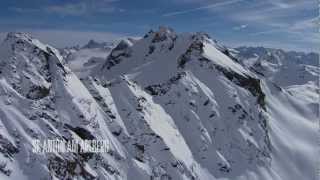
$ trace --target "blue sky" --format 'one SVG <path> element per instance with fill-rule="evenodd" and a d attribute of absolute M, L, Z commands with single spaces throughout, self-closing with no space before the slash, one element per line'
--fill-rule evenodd
<path fill-rule="evenodd" d="M 60 47 L 86 43 L 90 39 L 101 41 L 110 40 L 125 36 L 142 36 L 152 28 L 155 29 L 160 25 L 170 26 L 178 32 L 187 32 L 204 31 L 222 43 L 231 46 L 245 45 L 275 47 L 293 50 L 312 51 L 318 50 L 319 43 L 319 13 L 317 0 L 1 0 L 0 13 L 0 37 L 5 36 L 6 32 L 13 31 L 29 32 L 44 42 Z"/>

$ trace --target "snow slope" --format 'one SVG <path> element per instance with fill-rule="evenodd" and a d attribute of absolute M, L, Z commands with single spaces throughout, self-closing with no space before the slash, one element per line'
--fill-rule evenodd
<path fill-rule="evenodd" d="M 63 62 L 57 50 L 47 45 L 42 44 L 38 41 L 33 39 L 29 35 L 18 33 L 20 34 L 9 34 L 6 40 L 1 46 L 1 50 L 0 101 L 1 139 L 0 144 L 1 154 L 0 158 L 1 164 L 1 170 L 0 179 L 69 179 L 77 176 L 88 179 L 100 176 L 105 179 L 122 179 L 109 174 L 117 174 L 122 168 L 118 168 L 122 162 L 117 160 L 125 158 L 125 150 L 113 136 L 111 132 L 108 128 L 108 122 L 111 121 L 98 105 L 92 96 L 79 80 Z M 110 141 L 111 147 L 113 153 L 96 155 L 92 154 L 57 154 L 53 153 L 45 154 L 38 154 L 32 153 L 31 139 L 66 139 L 91 138 L 106 139 Z M 91 170 L 98 164 L 100 163 L 99 168 L 95 171 Z M 88 160 L 91 159 L 99 159 L 94 162 Z"/>

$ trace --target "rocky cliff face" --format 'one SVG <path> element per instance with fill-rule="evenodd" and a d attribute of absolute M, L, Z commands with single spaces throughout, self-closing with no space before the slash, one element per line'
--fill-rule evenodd
<path fill-rule="evenodd" d="M 157 31 L 151 31 L 138 41 L 127 39 L 118 43 L 107 56 L 88 71 L 77 71 L 76 76 L 73 72 L 76 68 L 67 63 L 57 50 L 24 34 L 10 34 L 1 47 L 0 60 L 0 170 L 1 178 L 8 179 L 14 178 L 25 179 L 43 178 L 70 179 L 197 179 L 201 180 L 224 179 L 312 179 L 315 175 L 317 131 L 317 111 L 320 105 L 315 99 L 319 97 L 319 87 L 316 81 L 307 82 L 302 85 L 288 86 L 276 83 L 250 61 L 251 56 L 249 52 L 231 50 L 219 44 L 204 33 L 193 33 L 179 34 L 168 28 L 162 27 Z M 107 139 L 111 145 L 109 153 L 62 153 L 36 154 L 32 152 L 31 140 L 48 138 L 75 139 Z M 279 62 L 267 61 L 274 64 Z M 320 74 L 313 74 L 316 78 Z"/>

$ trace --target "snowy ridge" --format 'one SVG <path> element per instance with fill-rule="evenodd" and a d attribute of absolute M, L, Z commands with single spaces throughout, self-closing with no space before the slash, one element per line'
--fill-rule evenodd
<path fill-rule="evenodd" d="M 123 157 L 124 153 L 117 141 L 112 137 L 111 132 L 107 130 L 106 121 L 108 120 L 95 102 L 93 98 L 77 77 L 70 70 L 70 69 L 62 64 L 62 60 L 57 50 L 43 44 L 24 35 L 21 38 L 20 34 L 12 36 L 10 34 L 7 39 L 1 47 L 2 50 L 6 48 L 7 56 L 5 58 L 1 57 L 1 87 L 0 91 L 1 97 L 0 103 L 1 125 L 1 153 L 1 171 L 1 179 L 6 178 L 13 179 L 56 178 L 60 179 L 65 178 L 72 178 L 75 172 L 79 173 L 85 178 L 91 178 L 101 176 L 106 178 L 103 172 L 108 170 L 115 173 L 116 165 L 108 165 L 113 161 Z M 99 161 L 105 169 L 100 171 L 100 174 L 92 171 L 92 166 L 85 160 L 88 155 L 84 154 L 33 154 L 31 150 L 31 139 L 68 139 L 87 138 L 92 136 L 99 139 L 108 139 L 112 145 L 113 154 L 104 154 Z M 88 156 L 92 158 L 99 158 L 92 155 Z M 105 163 L 106 159 L 108 159 L 108 164 Z"/>
<path fill-rule="evenodd" d="M 259 51 L 243 49 L 229 49 L 219 44 L 205 33 L 188 33 L 180 34 L 167 27 L 161 27 L 156 31 L 150 31 L 140 40 L 125 39 L 110 48 L 84 48 L 73 51 L 67 56 L 61 56 L 57 50 L 36 40 L 26 34 L 9 34 L 7 39 L 0 48 L 0 179 L 117 179 L 158 180 L 173 179 L 212 180 L 216 179 L 249 180 L 261 180 L 314 179 L 316 171 L 317 120 L 318 116 L 320 87 L 318 86 L 319 70 L 312 60 L 311 56 L 302 56 L 293 63 L 283 57 L 297 57 L 280 52 Z M 34 154 L 31 150 L 31 142 L 33 138 L 96 139 L 108 139 L 111 143 L 111 153 L 80 154 Z M 295 77 L 278 79 L 283 75 L 287 76 L 294 72 L 285 69 L 300 68 L 303 66 L 308 75 L 296 81 Z M 268 68 L 258 69 L 257 62 L 268 63 Z M 92 57 L 100 59 L 86 67 Z M 304 64 L 304 57 L 310 57 L 310 63 Z"/>

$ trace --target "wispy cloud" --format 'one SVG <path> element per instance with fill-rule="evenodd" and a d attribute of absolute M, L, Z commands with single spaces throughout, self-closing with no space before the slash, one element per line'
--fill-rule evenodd
<path fill-rule="evenodd" d="M 289 8 L 293 6 L 295 4 L 288 2 L 290 3 L 286 2 L 282 1 L 284 0 L 267 0 L 269 3 L 277 7 L 282 8 Z M 290 2 L 294 2 L 296 1 L 292 1 Z"/>
<path fill-rule="evenodd" d="M 312 33 L 315 33 L 317 24 L 317 22 L 319 26 L 319 18 L 313 16 L 311 12 L 317 12 L 316 7 L 315 1 L 293 0 L 268 0 L 263 3 L 250 9 L 250 8 L 229 13 L 229 18 L 236 22 L 241 23 L 253 25 L 256 32 L 252 32 L 249 36 L 253 36 L 270 35 L 280 33 L 284 33 L 288 35 L 288 36 L 293 35 L 297 36 L 298 34 L 300 38 L 306 38 L 315 35 Z M 306 36 L 300 36 L 303 32 Z M 308 10 L 308 15 L 305 14 L 306 10 Z"/>
<path fill-rule="evenodd" d="M 18 13 L 50 13 L 59 15 L 64 16 L 78 16 L 97 13 L 106 13 L 123 12 L 126 10 L 118 7 L 111 3 L 118 1 L 116 0 L 108 0 L 98 1 L 99 0 L 82 1 L 82 0 L 76 3 L 68 3 L 53 5 L 41 7 L 36 9 L 37 8 L 29 8 L 13 7 L 9 7 L 9 10 Z"/>
<path fill-rule="evenodd" d="M 299 21 L 298 21 L 291 26 L 290 29 L 293 30 L 299 31 L 300 30 L 310 29 L 319 30 L 318 28 L 320 27 L 320 17 L 318 16 L 319 17 L 309 18 L 311 19 L 306 19 Z"/>
<path fill-rule="evenodd" d="M 256 36 L 272 34 L 277 33 L 284 33 L 288 35 L 286 36 L 291 36 L 297 38 L 296 41 L 298 41 L 308 43 L 308 42 L 312 43 L 318 42 L 320 38 L 319 29 L 318 30 L 319 24 L 319 17 L 315 17 L 313 18 L 306 19 L 300 20 L 298 21 L 293 24 L 286 24 L 284 23 L 278 26 L 279 27 L 272 28 L 268 30 L 260 31 L 249 34 L 251 36 Z"/>
<path fill-rule="evenodd" d="M 62 15 L 81 15 L 87 13 L 88 9 L 87 4 L 83 3 L 80 3 L 76 4 L 70 4 L 51 6 L 45 8 L 45 12 L 46 11 L 50 13 L 56 13 Z"/>
<path fill-rule="evenodd" d="M 229 5 L 243 1 L 245 0 L 230 0 L 228 1 L 220 2 L 199 7 L 191 9 L 184 10 L 172 12 L 166 13 L 162 15 L 165 17 L 167 17 L 179 15 L 190 13 L 203 10 L 207 9 L 211 9 L 215 8 Z"/>
<path fill-rule="evenodd" d="M 18 13 L 33 13 L 41 11 L 41 9 L 30 8 L 26 8 L 14 7 L 9 7 L 8 9 L 11 11 Z"/>
<path fill-rule="evenodd" d="M 233 27 L 233 30 L 240 31 L 238 30 L 246 29 L 248 26 L 248 24 L 244 24 L 242 25 Z"/>
<path fill-rule="evenodd" d="M 317 5 L 314 1 L 294 0 L 289 1 L 281 0 L 269 0 L 260 4 L 260 5 L 242 9 L 228 13 L 228 15 L 233 20 L 242 22 L 262 24 L 273 26 L 281 25 L 281 24 L 299 20 L 298 18 L 304 17 L 300 13 L 312 12 L 312 10 L 317 10 Z"/>
<path fill-rule="evenodd" d="M 284 30 L 280 29 L 271 29 L 271 30 L 258 31 L 258 32 L 251 33 L 248 35 L 252 36 L 256 36 L 263 35 L 271 34 L 276 32 L 280 32 Z"/>

